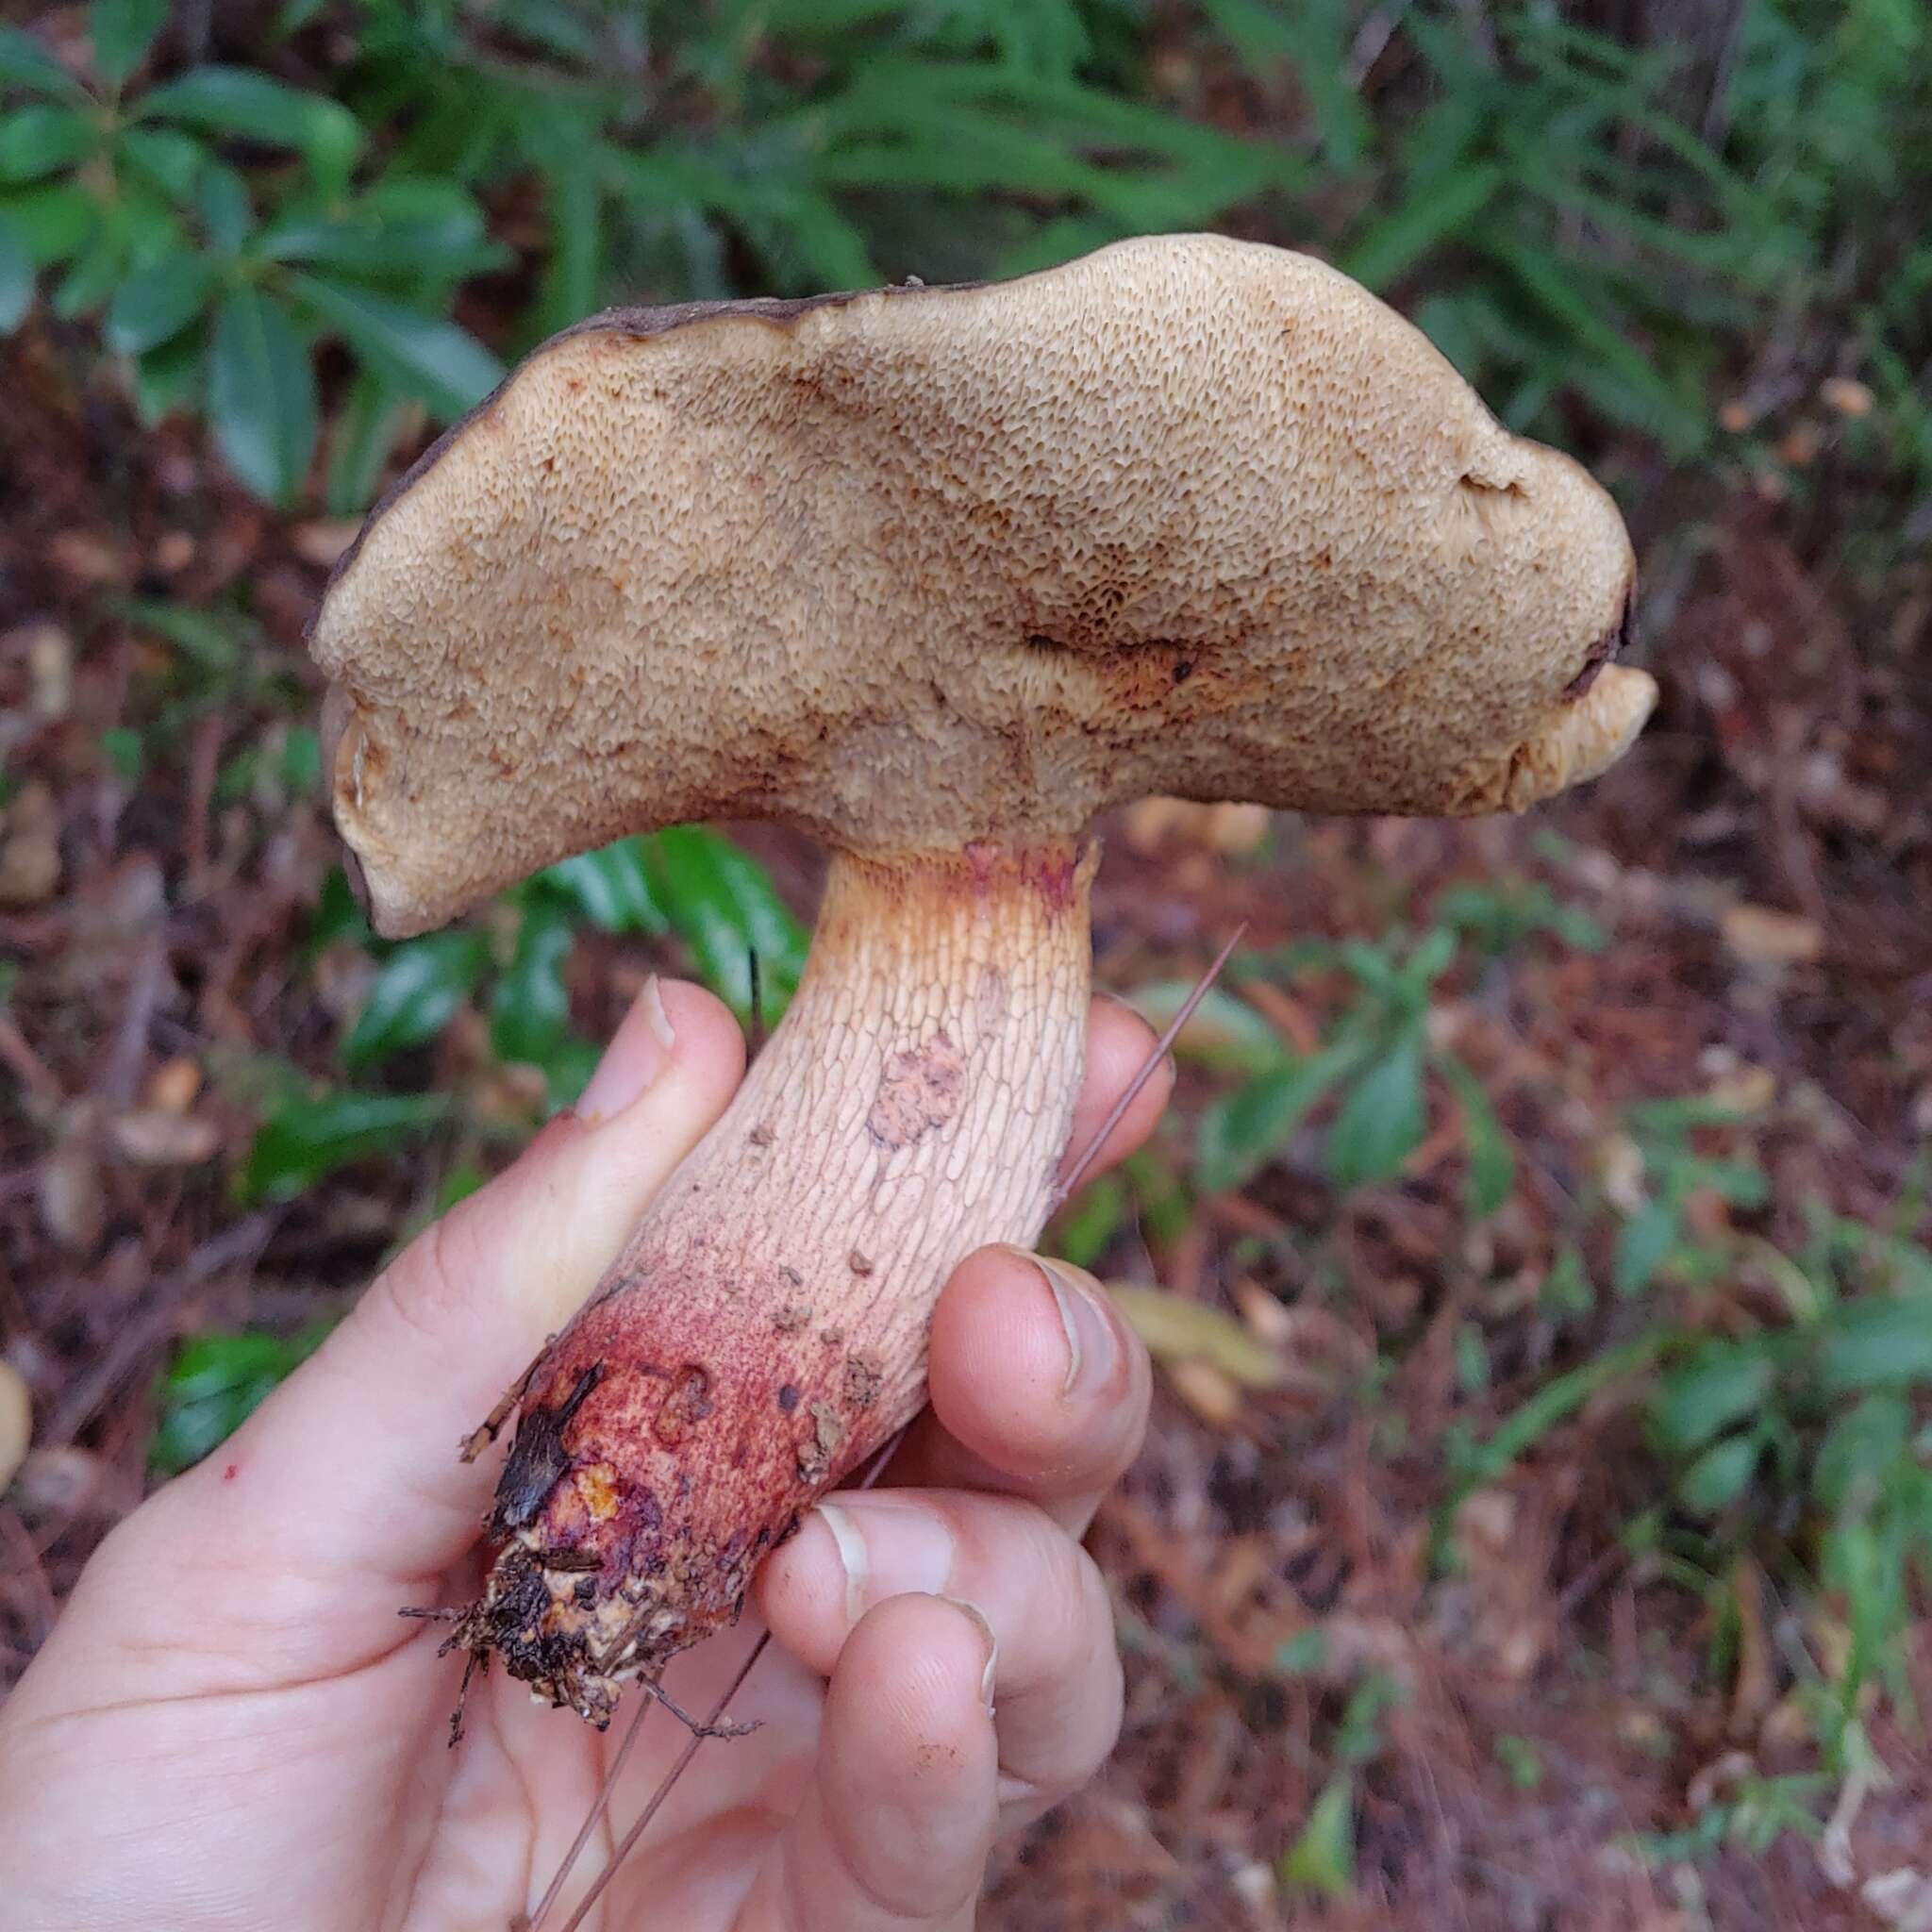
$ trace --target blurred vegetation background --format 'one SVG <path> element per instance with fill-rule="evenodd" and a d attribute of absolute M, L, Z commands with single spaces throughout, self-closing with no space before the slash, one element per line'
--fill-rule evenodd
<path fill-rule="evenodd" d="M 1254 936 L 1185 1038 L 1182 1103 L 1155 1146 L 1061 1216 L 1058 1245 L 1114 1279 L 1166 1372 L 1156 1442 L 1096 1531 L 1133 1667 L 1128 1733 L 1105 1788 L 1034 1836 L 995 1887 L 1000 1924 L 1924 1925 L 1932 1892 L 1924 1588 L 1932 1543 L 1932 19 L 1921 0 L 739 0 L 660 8 L 578 0 L 105 0 L 12 11 L 0 65 L 0 1324 L 36 1424 L 0 1470 L 0 1667 L 21 1667 L 98 1533 L 155 1477 L 205 1455 L 307 1350 L 393 1242 L 486 1177 L 575 1091 L 646 971 L 691 970 L 770 1021 L 798 977 L 815 858 L 760 829 L 676 828 L 558 866 L 458 930 L 387 946 L 355 914 L 321 808 L 313 680 L 299 641 L 325 570 L 386 480 L 541 337 L 602 305 L 1022 274 L 1131 233 L 1203 226 L 1321 253 L 1411 314 L 1511 426 L 1576 451 L 1620 494 L 1643 558 L 1639 645 L 1667 691 L 1652 738 L 1604 787 L 1521 827 L 1319 826 L 1154 802 L 1112 827 L 1097 934 L 1100 976 L 1160 1019 L 1239 918 Z"/>

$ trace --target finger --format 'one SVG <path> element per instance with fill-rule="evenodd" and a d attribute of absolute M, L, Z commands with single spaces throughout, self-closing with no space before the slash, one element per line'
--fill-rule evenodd
<path fill-rule="evenodd" d="M 903 1594 L 875 1603 L 843 1633 L 842 1649 L 827 1660 L 828 1685 L 816 1765 L 806 1795 L 756 1883 L 741 1924 L 792 1932 L 909 1932 L 909 1928 L 971 1928 L 996 1818 L 996 1751 L 986 1685 L 995 1667 L 991 1636 L 975 1609 L 926 1596 Z"/>
<path fill-rule="evenodd" d="M 1083 1533 L 1099 1500 L 1139 1454 L 1146 1426 L 1152 1374 L 1145 1349 L 1097 1281 L 1083 1270 L 1004 1245 L 978 1250 L 957 1270 L 936 1307 L 930 1336 L 928 1369 L 930 1408 L 916 1421 L 886 1474 L 892 1486 L 981 1490 L 1020 1496 L 1039 1505 L 1074 1536 Z"/>
<path fill-rule="evenodd" d="M 223 1546 L 338 1575 L 367 1568 L 399 1578 L 435 1576 L 472 1543 L 495 1476 L 495 1457 L 459 1463 L 456 1450 L 595 1286 L 658 1187 L 721 1112 L 742 1073 L 742 1037 L 723 1004 L 694 986 L 651 983 L 620 1027 L 575 1112 L 552 1123 L 509 1169 L 424 1233 L 387 1268 L 321 1349 L 218 1454 L 181 1480 L 174 1507 L 202 1509 Z"/>
<path fill-rule="evenodd" d="M 1157 1046 L 1157 1036 L 1137 1012 L 1110 995 L 1096 995 L 1090 1009 L 1082 1086 L 1075 1102 L 1068 1144 L 1058 1171 L 1063 1180 L 1085 1151 L 1111 1109 Z M 1080 1175 L 1083 1184 L 1093 1179 L 1138 1148 L 1151 1133 L 1172 1093 L 1176 1074 L 1171 1055 L 1157 1067 Z"/>
<path fill-rule="evenodd" d="M 758 1582 L 760 1606 L 775 1640 L 811 1670 L 841 1670 L 850 1641 L 882 1604 L 915 1590 L 971 1603 L 987 1618 L 995 1641 L 994 1697 L 1002 1797 L 1009 1822 L 1057 1803 L 1091 1779 L 1115 1742 L 1122 1710 L 1122 1678 L 1106 1587 L 1091 1558 L 1040 1510 L 1017 1500 L 951 1491 L 841 1492 L 821 1502 L 796 1536 L 768 1560 Z"/>

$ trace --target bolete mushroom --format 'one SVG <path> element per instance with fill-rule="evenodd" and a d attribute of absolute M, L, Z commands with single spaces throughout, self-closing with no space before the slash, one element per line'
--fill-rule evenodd
<path fill-rule="evenodd" d="M 783 819 L 831 848 L 823 908 L 805 981 L 729 1110 L 649 1211 L 593 1298 L 534 1367 L 491 1518 L 494 1566 L 458 1639 L 601 1724 L 625 1674 L 647 1673 L 734 1615 L 761 1553 L 920 1407 L 928 1311 L 951 1267 L 982 1242 L 1031 1241 L 1043 1224 L 1078 1082 L 1089 987 L 1088 824 L 1108 808 L 1155 792 L 1328 812 L 1463 814 L 1519 808 L 1603 770 L 1630 743 L 1655 700 L 1649 677 L 1609 665 L 1630 613 L 1634 559 L 1611 500 L 1574 460 L 1506 432 L 1423 335 L 1338 272 L 1299 255 L 1205 235 L 1135 240 L 1010 283 L 608 311 L 543 344 L 380 504 L 333 577 L 311 639 L 328 678 L 333 808 L 383 934 L 419 934 L 546 863 L 641 828 L 717 816 Z"/>

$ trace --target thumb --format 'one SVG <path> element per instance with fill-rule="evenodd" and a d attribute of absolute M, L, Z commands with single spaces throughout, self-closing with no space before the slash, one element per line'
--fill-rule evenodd
<path fill-rule="evenodd" d="M 437 1576 L 474 1544 L 495 1476 L 494 1457 L 460 1463 L 457 1450 L 595 1287 L 658 1189 L 721 1113 L 742 1075 L 743 1038 L 724 1005 L 698 988 L 652 980 L 620 1027 L 575 1112 L 551 1123 L 510 1168 L 425 1231 L 378 1277 L 334 1333 L 218 1453 L 176 1482 L 175 1507 L 207 1514 L 210 1546 L 247 1549 L 251 1567 L 286 1561 L 299 1573 L 361 1581 L 373 1573 L 403 1583 Z"/>

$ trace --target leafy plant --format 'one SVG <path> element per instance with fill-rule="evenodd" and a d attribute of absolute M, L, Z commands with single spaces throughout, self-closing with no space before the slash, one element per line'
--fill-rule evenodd
<path fill-rule="evenodd" d="M 1348 1898 L 1355 1890 L 1355 1840 L 1356 1780 L 1359 1769 L 1383 1752 L 1382 1719 L 1407 1695 L 1400 1682 L 1382 1671 L 1364 1672 L 1351 1690 L 1329 1745 L 1329 1756 L 1336 1767 L 1318 1795 L 1300 1834 L 1281 1857 L 1278 1874 L 1282 1888 L 1339 1899 Z"/>
<path fill-rule="evenodd" d="M 181 1342 L 161 1377 L 158 1392 L 160 1414 L 149 1453 L 150 1466 L 159 1474 L 176 1474 L 203 1458 L 223 1442 L 290 1373 L 316 1348 L 327 1330 L 317 1325 L 290 1338 L 257 1331 L 202 1334 Z"/>
<path fill-rule="evenodd" d="M 153 86 L 142 80 L 170 11 L 162 0 L 98 0 L 89 8 L 92 78 L 86 85 L 21 29 L 0 29 L 0 85 L 26 101 L 8 108 L 0 133 L 0 324 L 11 328 L 26 311 L 34 277 L 45 278 L 57 316 L 98 315 L 105 346 L 128 361 L 141 417 L 150 424 L 179 408 L 205 410 L 216 445 L 240 480 L 267 501 L 291 503 L 309 471 L 322 422 L 313 354 L 325 342 L 341 345 L 358 372 L 334 440 L 329 497 L 338 509 L 360 508 L 414 402 L 443 421 L 474 404 L 501 375 L 496 358 L 446 316 L 457 285 L 509 258 L 486 236 L 483 209 L 458 183 L 428 177 L 373 156 L 367 132 L 340 104 L 250 68 L 203 64 Z M 234 164 L 265 151 L 280 158 L 275 166 Z"/>
<path fill-rule="evenodd" d="M 1630 1110 L 1629 1130 L 1641 1162 L 1641 1203 L 1624 1220 L 1616 1241 L 1611 1283 L 1619 1295 L 1633 1295 L 1649 1286 L 1668 1262 L 1681 1270 L 1723 1266 L 1723 1250 L 1686 1239 L 1686 1207 L 1694 1191 L 1707 1189 L 1732 1206 L 1754 1209 L 1764 1205 L 1769 1191 L 1763 1174 L 1753 1164 L 1709 1158 L 1697 1151 L 1690 1137 L 1699 1130 L 1737 1126 L 1740 1117 L 1727 1106 L 1698 1096 L 1646 1103 Z"/>
<path fill-rule="evenodd" d="M 437 1124 L 448 1113 L 449 1099 L 437 1093 L 400 1094 L 345 1091 L 316 1094 L 291 1087 L 275 1099 L 257 1133 L 237 1187 L 243 1201 L 289 1200 L 311 1188 L 318 1180 L 353 1161 L 391 1150 L 402 1137 L 420 1133 Z"/>
<path fill-rule="evenodd" d="M 1400 933 L 1381 943 L 1305 944 L 1292 950 L 1291 966 L 1338 965 L 1355 984 L 1355 996 L 1317 1052 L 1292 1055 L 1270 1038 L 1241 1084 L 1211 1104 L 1203 1113 L 1196 1146 L 1196 1177 L 1203 1188 L 1218 1191 L 1240 1187 L 1283 1148 L 1307 1117 L 1331 1095 L 1340 1097 L 1324 1141 L 1330 1176 L 1344 1188 L 1393 1179 L 1422 1141 L 1427 1124 L 1426 1071 L 1433 1069 L 1448 1087 L 1461 1113 L 1468 1161 L 1465 1199 L 1474 1219 L 1495 1212 L 1514 1185 L 1514 1157 L 1480 1081 L 1454 1053 L 1429 1042 L 1428 1019 L 1434 986 L 1457 961 L 1460 942 L 1457 931 L 1439 925 L 1405 950 Z"/>
<path fill-rule="evenodd" d="M 758 1014 L 767 1024 L 780 1017 L 803 972 L 807 936 L 757 860 L 714 832 L 689 826 L 625 840 L 555 866 L 508 894 L 496 932 L 468 927 L 385 946 L 333 902 L 325 914 L 328 933 L 357 937 L 380 961 L 368 995 L 340 1051 L 345 1069 L 358 1074 L 433 1041 L 473 998 L 488 1009 L 491 1048 L 500 1060 L 542 1068 L 555 1105 L 573 1100 L 594 1064 L 595 1047 L 571 1029 L 563 968 L 581 926 L 682 941 L 701 976 L 747 1022 L 753 1017 L 752 960 L 758 962 Z"/>
<path fill-rule="evenodd" d="M 1374 288 L 1422 291 L 1418 320 L 1513 425 L 1564 440 L 1559 405 L 1574 397 L 1688 457 L 1708 444 L 1719 359 L 1770 303 L 1844 301 L 1825 272 L 1849 178 L 1905 179 L 1892 131 L 1915 111 L 1924 25 L 1904 0 L 1862 0 L 1840 35 L 1811 31 L 1801 0 L 1754 0 L 1742 9 L 1724 125 L 1693 129 L 1675 107 L 1680 58 L 1670 42 L 1632 50 L 1520 0 L 1469 12 L 1413 7 L 1397 23 L 1399 85 L 1373 95 L 1352 69 L 1359 0 L 1281 8 L 1252 0 L 1204 0 L 1190 31 L 1209 61 L 1223 47 L 1257 75 L 1291 74 L 1303 117 L 1260 138 L 1230 134 L 1139 98 L 1148 23 L 1128 0 L 980 0 L 920 9 L 883 0 L 728 0 L 664 21 L 597 0 L 372 0 L 287 5 L 248 64 L 176 66 L 184 42 L 159 0 L 96 0 L 84 81 L 21 29 L 0 36 L 0 329 L 17 325 L 41 283 L 60 316 L 97 316 L 149 422 L 175 408 L 206 412 L 224 458 L 258 494 L 293 500 L 329 413 L 326 502 L 336 515 L 362 508 L 417 406 L 446 421 L 491 386 L 497 359 L 450 319 L 459 291 L 528 257 L 531 274 L 491 289 L 508 347 L 521 348 L 620 293 L 671 300 L 1024 271 L 1138 231 L 1216 225 L 1244 207 L 1267 207 Z M 1860 286 L 1856 311 L 1895 460 L 1925 463 L 1930 451 L 1914 379 L 1929 258 L 1922 248 Z M 329 343 L 349 364 L 339 406 L 325 413 L 313 354 Z"/>
<path fill-rule="evenodd" d="M 1847 1608 L 1851 1643 L 1831 1690 L 1826 1743 L 1835 1750 L 1867 1684 L 1875 1679 L 1896 1704 L 1911 1707 L 1903 1633 L 1910 1619 L 1913 1578 L 1932 1584 L 1932 1440 L 1919 1424 L 1915 1406 L 1932 1391 L 1932 1255 L 1909 1241 L 1840 1219 L 1820 1216 L 1810 1241 L 1787 1262 L 1789 1324 L 1743 1334 L 1703 1337 L 1690 1344 L 1660 1379 L 1646 1411 L 1650 1437 L 1673 1472 L 1676 1503 L 1693 1519 L 1717 1522 L 1693 1543 L 1701 1568 L 1721 1573 L 1727 1548 L 1767 1540 L 1772 1560 L 1815 1567 L 1815 1581 Z"/>

